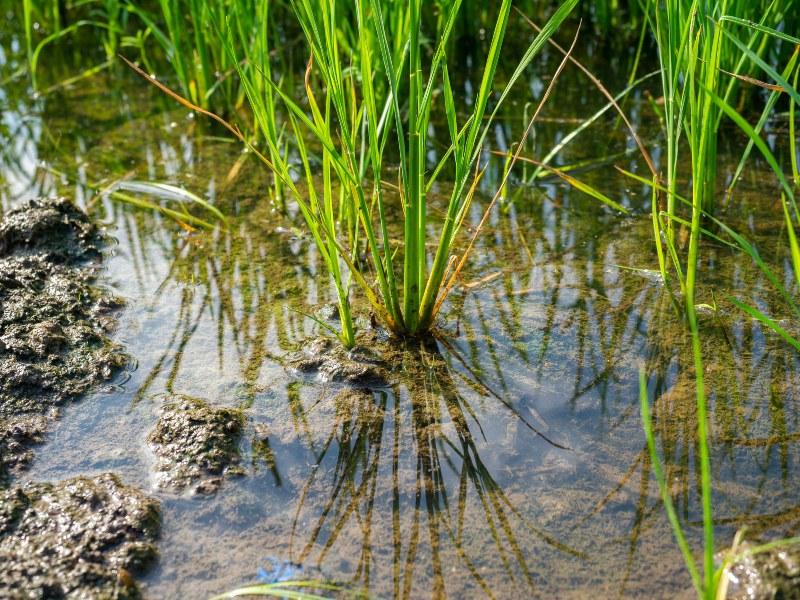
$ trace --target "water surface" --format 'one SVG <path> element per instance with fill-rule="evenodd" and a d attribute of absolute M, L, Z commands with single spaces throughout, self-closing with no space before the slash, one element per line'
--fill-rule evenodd
<path fill-rule="evenodd" d="M 23 479 L 46 480 L 111 471 L 160 498 L 164 510 L 159 563 L 143 583 L 147 598 L 205 597 L 256 579 L 259 569 L 332 579 L 377 597 L 691 597 L 690 583 L 659 500 L 639 418 L 638 373 L 645 367 L 657 427 L 679 516 L 699 548 L 701 516 L 695 473 L 694 378 L 686 330 L 656 274 L 647 189 L 625 179 L 602 161 L 579 174 L 631 210 L 632 217 L 617 214 L 555 180 L 512 185 L 513 202 L 494 215 L 443 315 L 436 340 L 398 355 L 396 383 L 354 394 L 352 389 L 297 374 L 287 367 L 287 357 L 321 332 L 307 314 L 335 299 L 312 242 L 295 211 L 283 216 L 264 199 L 270 177 L 238 145 L 144 86 L 122 67 L 36 97 L 25 77 L 12 77 L 23 57 L 19 39 L 5 26 L 0 35 L 0 202 L 4 211 L 31 196 L 66 194 L 105 224 L 114 239 L 102 281 L 128 300 L 113 337 L 132 355 L 131 367 L 107 388 L 65 409 Z M 721 548 L 742 525 L 763 538 L 798 534 L 800 510 L 793 481 L 798 477 L 798 364 L 797 355 L 726 301 L 728 293 L 783 317 L 785 310 L 747 258 L 720 243 L 703 247 L 699 299 L 719 308 L 703 312 L 702 325 L 712 422 L 715 519 Z M 185 394 L 244 409 L 248 425 L 241 444 L 246 475 L 226 481 L 214 497 L 187 497 L 158 492 L 146 440 L 165 396 Z M 178 184 L 209 198 L 231 218 L 227 229 L 191 232 L 158 214 L 119 203 L 92 190 L 124 177 Z M 766 168 L 752 162 L 724 218 L 758 243 L 765 259 L 790 275 L 780 205 Z M 576 73 L 567 72 L 537 131 L 530 153 L 545 151 L 603 103 Z M 609 115 L 559 158 L 562 163 L 615 155 L 614 165 L 641 170 L 630 144 Z M 542 80 L 533 74 L 490 144 L 504 150 L 520 135 L 524 105 L 542 91 Z M 657 122 L 642 91 L 626 105 L 649 144 L 658 147 Z M 475 227 L 501 176 L 500 163 L 489 172 L 469 218 Z M 52 86 L 75 65 L 68 53 L 46 70 Z M 740 148 L 723 144 L 726 164 L 735 165 Z M 537 72 L 549 73 L 558 57 L 545 53 Z M 625 81 L 624 64 L 608 79 Z"/>

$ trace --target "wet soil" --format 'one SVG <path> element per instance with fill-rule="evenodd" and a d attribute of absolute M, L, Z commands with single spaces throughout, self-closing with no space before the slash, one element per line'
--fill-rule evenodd
<path fill-rule="evenodd" d="M 109 340 L 108 334 L 115 324 L 113 313 L 122 304 L 119 299 L 96 285 L 97 266 L 105 238 L 87 216 L 65 199 L 33 200 L 6 214 L 0 226 L 0 482 L 8 480 L 9 473 L 22 469 L 32 458 L 31 445 L 41 441 L 49 420 L 56 416 L 60 405 L 85 393 L 94 385 L 109 380 L 127 362 L 126 354 Z"/>
<path fill-rule="evenodd" d="M 388 384 L 390 376 L 388 370 L 390 362 L 372 347 L 362 343 L 350 350 L 345 349 L 340 343 L 329 338 L 320 337 L 310 340 L 304 344 L 302 349 L 289 358 L 289 366 L 300 374 L 313 375 L 323 382 L 331 382 L 361 385 L 383 386 Z"/>
<path fill-rule="evenodd" d="M 243 426 L 243 414 L 237 410 L 210 406 L 205 400 L 177 395 L 162 406 L 158 422 L 147 439 L 158 460 L 157 470 L 159 487 L 179 491 L 191 487 L 195 493 L 208 494 L 215 493 L 222 483 L 223 476 L 241 474 L 241 469 L 237 468 L 240 461 L 238 444 Z"/>
<path fill-rule="evenodd" d="M 158 503 L 137 490 L 122 484 L 114 475 L 105 474 L 91 478 L 79 477 L 56 483 L 30 483 L 12 487 L 0 493 L 0 563 L 2 570 L 0 581 L 0 597 L 12 599 L 35 598 L 57 598 L 89 600 L 139 598 L 141 594 L 132 577 L 152 564 L 156 554 L 155 542 L 160 526 Z"/>

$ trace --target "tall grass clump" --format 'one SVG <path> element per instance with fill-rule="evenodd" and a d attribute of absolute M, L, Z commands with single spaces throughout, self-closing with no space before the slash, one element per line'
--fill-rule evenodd
<path fill-rule="evenodd" d="M 471 107 L 456 99 L 449 77 L 447 47 L 462 1 L 452 0 L 444 12 L 438 34 L 432 41 L 432 57 L 426 61 L 426 42 L 421 30 L 423 8 L 420 0 L 406 4 L 364 0 L 333 2 L 326 0 L 291 0 L 291 8 L 303 32 L 311 55 L 305 80 L 307 109 L 287 90 L 270 81 L 286 108 L 307 183 L 302 191 L 295 184 L 284 154 L 269 152 L 271 158 L 263 157 L 296 200 L 337 289 L 342 327 L 339 336 L 346 347 L 355 344 L 349 297 L 352 282 L 363 292 L 378 317 L 397 335 L 418 336 L 428 332 L 463 263 L 454 256 L 458 233 L 466 217 L 479 175 L 477 167 L 483 142 L 504 99 L 530 62 L 575 6 L 578 0 L 566 0 L 528 47 L 491 108 L 489 104 L 511 9 L 511 0 L 500 2 L 483 73 Z M 446 165 L 455 175 L 439 231 L 431 225 L 428 196 L 431 186 Z M 427 164 L 428 133 L 433 111 L 443 111 L 448 127 L 450 146 L 438 165 Z M 250 106 L 257 115 L 263 103 L 258 88 L 263 69 L 239 70 Z M 356 16 L 355 44 L 346 53 L 340 41 L 340 10 Z M 399 209 L 403 216 L 402 242 L 394 244 L 389 234 L 389 211 Z M 384 181 L 392 175 L 386 158 L 390 147 L 400 159 L 396 185 Z M 321 185 L 312 164 L 310 142 L 319 148 Z M 398 197 L 399 206 L 390 206 L 390 197 Z M 367 258 L 361 259 L 358 250 L 362 244 Z M 385 6 L 395 9 L 387 17 Z M 443 105 L 434 106 L 437 96 Z"/>
<path fill-rule="evenodd" d="M 662 274 L 666 280 L 665 255 L 677 271 L 690 332 L 695 376 L 700 499 L 702 508 L 703 546 L 699 568 L 672 502 L 657 450 L 649 405 L 645 373 L 640 373 L 640 404 L 647 445 L 665 509 L 699 599 L 723 599 L 727 592 L 726 569 L 745 556 L 800 542 L 800 538 L 780 540 L 738 552 L 740 533 L 716 570 L 714 566 L 714 531 L 708 409 L 695 298 L 700 237 L 704 235 L 747 253 L 792 310 L 795 317 L 800 317 L 800 309 L 791 294 L 759 255 L 757 248 L 715 216 L 716 144 L 721 120 L 726 118 L 745 134 L 748 142 L 731 185 L 735 182 L 752 148 L 756 148 L 773 171 L 782 189 L 782 202 L 795 278 L 800 283 L 800 248 L 794 228 L 800 217 L 791 184 L 767 143 L 761 138 L 761 131 L 775 105 L 779 93 L 787 95 L 790 101 L 790 131 L 794 128 L 793 107 L 800 99 L 796 86 L 787 81 L 797 66 L 799 39 L 780 30 L 791 2 L 771 2 L 766 6 L 742 2 L 692 3 L 668 0 L 656 7 L 652 20 L 658 42 L 664 90 L 664 117 L 668 148 L 666 184 L 653 182 L 654 192 L 667 194 L 667 210 L 659 213 L 653 200 L 653 219 Z M 743 81 L 772 90 L 756 126 L 751 125 L 733 106 L 735 89 Z M 678 192 L 678 152 L 684 134 L 691 156 L 691 198 L 685 198 Z M 800 343 L 768 316 L 731 296 L 730 302 L 773 330 L 799 350 Z M 765 59 L 768 48 L 787 42 L 795 49 L 781 73 Z M 673 227 L 675 223 L 689 227 L 689 250 L 683 272 Z M 689 206 L 692 220 L 686 221 L 677 215 L 679 205 Z M 768 85 L 753 79 L 755 75 L 772 80 Z M 714 234 L 704 224 L 713 225 Z M 667 252 L 662 251 L 662 238 Z"/>
<path fill-rule="evenodd" d="M 738 92 L 747 89 L 764 56 L 775 50 L 775 38 L 768 33 L 784 22 L 791 6 L 790 0 L 776 0 L 769 2 L 742 0 L 717 0 L 713 2 L 680 0 L 650 3 L 648 21 L 658 48 L 664 101 L 662 118 L 666 143 L 666 163 L 662 173 L 666 199 L 665 211 L 658 215 L 657 202 L 653 201 L 653 217 L 661 271 L 665 281 L 669 279 L 671 263 L 686 301 L 687 313 L 692 313 L 697 275 L 697 259 L 703 215 L 715 215 L 717 202 L 717 148 L 720 126 Z M 680 181 L 689 179 L 690 216 L 687 223 L 679 214 Z M 687 255 L 683 262 L 677 250 L 676 227 L 684 222 L 690 231 Z M 688 146 L 690 172 L 683 173 L 680 155 Z M 768 104 L 762 120 L 767 118 Z"/>

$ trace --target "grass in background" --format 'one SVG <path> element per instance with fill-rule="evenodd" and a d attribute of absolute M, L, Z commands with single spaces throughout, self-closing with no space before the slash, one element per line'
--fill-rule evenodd
<path fill-rule="evenodd" d="M 660 215 L 653 213 L 661 272 L 667 284 L 672 270 L 676 273 L 689 312 L 693 311 L 700 226 L 703 214 L 714 214 L 716 209 L 717 163 L 717 142 L 722 119 L 728 112 L 723 108 L 733 102 L 742 81 L 750 81 L 762 56 L 774 47 L 768 25 L 782 22 L 790 5 L 789 0 L 777 0 L 767 3 L 738 0 L 724 0 L 711 3 L 683 0 L 667 0 L 662 3 L 651 3 L 648 21 L 658 47 L 664 103 L 662 116 L 667 149 L 664 179 L 666 188 L 666 210 Z M 688 146 L 690 158 L 691 206 L 689 247 L 684 266 L 677 257 L 676 225 L 680 223 L 677 198 L 680 193 L 679 184 L 684 176 L 680 169 L 679 157 L 683 146 Z M 747 19 L 759 19 L 753 26 L 743 26 Z M 733 25 L 737 25 L 737 32 L 727 31 Z"/>
<path fill-rule="evenodd" d="M 225 51 L 217 29 L 232 13 L 238 18 L 248 17 L 250 24 L 263 15 L 253 3 L 258 0 L 244 1 L 241 11 L 225 0 L 158 0 L 158 10 L 149 10 L 137 4 L 131 5 L 131 10 L 145 25 L 147 34 L 152 36 L 164 52 L 185 97 L 195 104 L 205 109 L 227 112 L 235 105 L 234 83 L 230 76 L 235 72 L 229 56 Z M 142 44 L 140 48 L 143 60 L 150 69 L 146 45 Z M 265 34 L 269 29 L 269 22 L 264 22 L 263 27 Z"/>
<path fill-rule="evenodd" d="M 120 43 L 120 35 L 127 26 L 128 18 L 127 3 L 123 4 L 123 0 L 98 0 L 86 2 L 70 2 L 64 3 L 58 0 L 21 0 L 28 68 L 34 89 L 38 90 L 37 72 L 42 52 L 65 38 L 75 35 L 80 31 L 90 29 L 100 32 L 100 47 L 104 50 L 105 62 L 76 74 L 60 84 L 71 84 L 91 76 L 112 64 Z"/>

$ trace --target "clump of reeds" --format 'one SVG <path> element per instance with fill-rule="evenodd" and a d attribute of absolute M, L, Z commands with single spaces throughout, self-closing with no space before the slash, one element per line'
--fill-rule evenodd
<path fill-rule="evenodd" d="M 469 208 L 480 172 L 476 170 L 482 145 L 503 100 L 535 55 L 575 6 L 576 0 L 566 0 L 530 44 L 490 111 L 490 98 L 511 10 L 510 0 L 500 3 L 481 81 L 466 119 L 459 122 L 459 102 L 450 83 L 446 50 L 462 0 L 451 2 L 433 42 L 433 58 L 426 64 L 422 31 L 422 3 L 389 4 L 393 11 L 387 16 L 383 3 L 376 0 L 359 0 L 340 4 L 319 0 L 293 0 L 290 5 L 303 31 L 311 55 L 305 80 L 307 110 L 288 91 L 274 82 L 267 81 L 286 109 L 307 184 L 301 191 L 293 181 L 290 164 L 273 139 L 267 138 L 268 164 L 297 203 L 336 287 L 342 328 L 338 334 L 345 346 L 353 346 L 355 337 L 349 298 L 351 282 L 363 292 L 376 315 L 396 334 L 413 337 L 428 332 L 463 263 L 453 256 L 457 237 Z M 403 216 L 402 244 L 392 244 L 389 235 L 385 157 L 391 144 L 399 157 L 399 194 Z M 448 163 L 455 175 L 441 228 L 433 237 L 429 219 L 428 192 L 441 171 Z M 444 110 L 451 144 L 441 161 L 431 169 L 426 159 L 429 125 L 434 110 Z M 265 68 L 238 69 L 250 106 L 257 118 L 266 120 L 271 109 L 259 87 Z M 343 5 L 356 17 L 354 41 L 346 54 L 341 47 L 339 25 Z M 307 139 L 319 144 L 321 156 L 321 190 L 310 159 Z M 362 243 L 368 257 L 366 263 L 358 259 L 357 250 Z M 229 27 L 229 51 L 235 52 Z M 437 94 L 444 106 L 433 106 Z"/>

